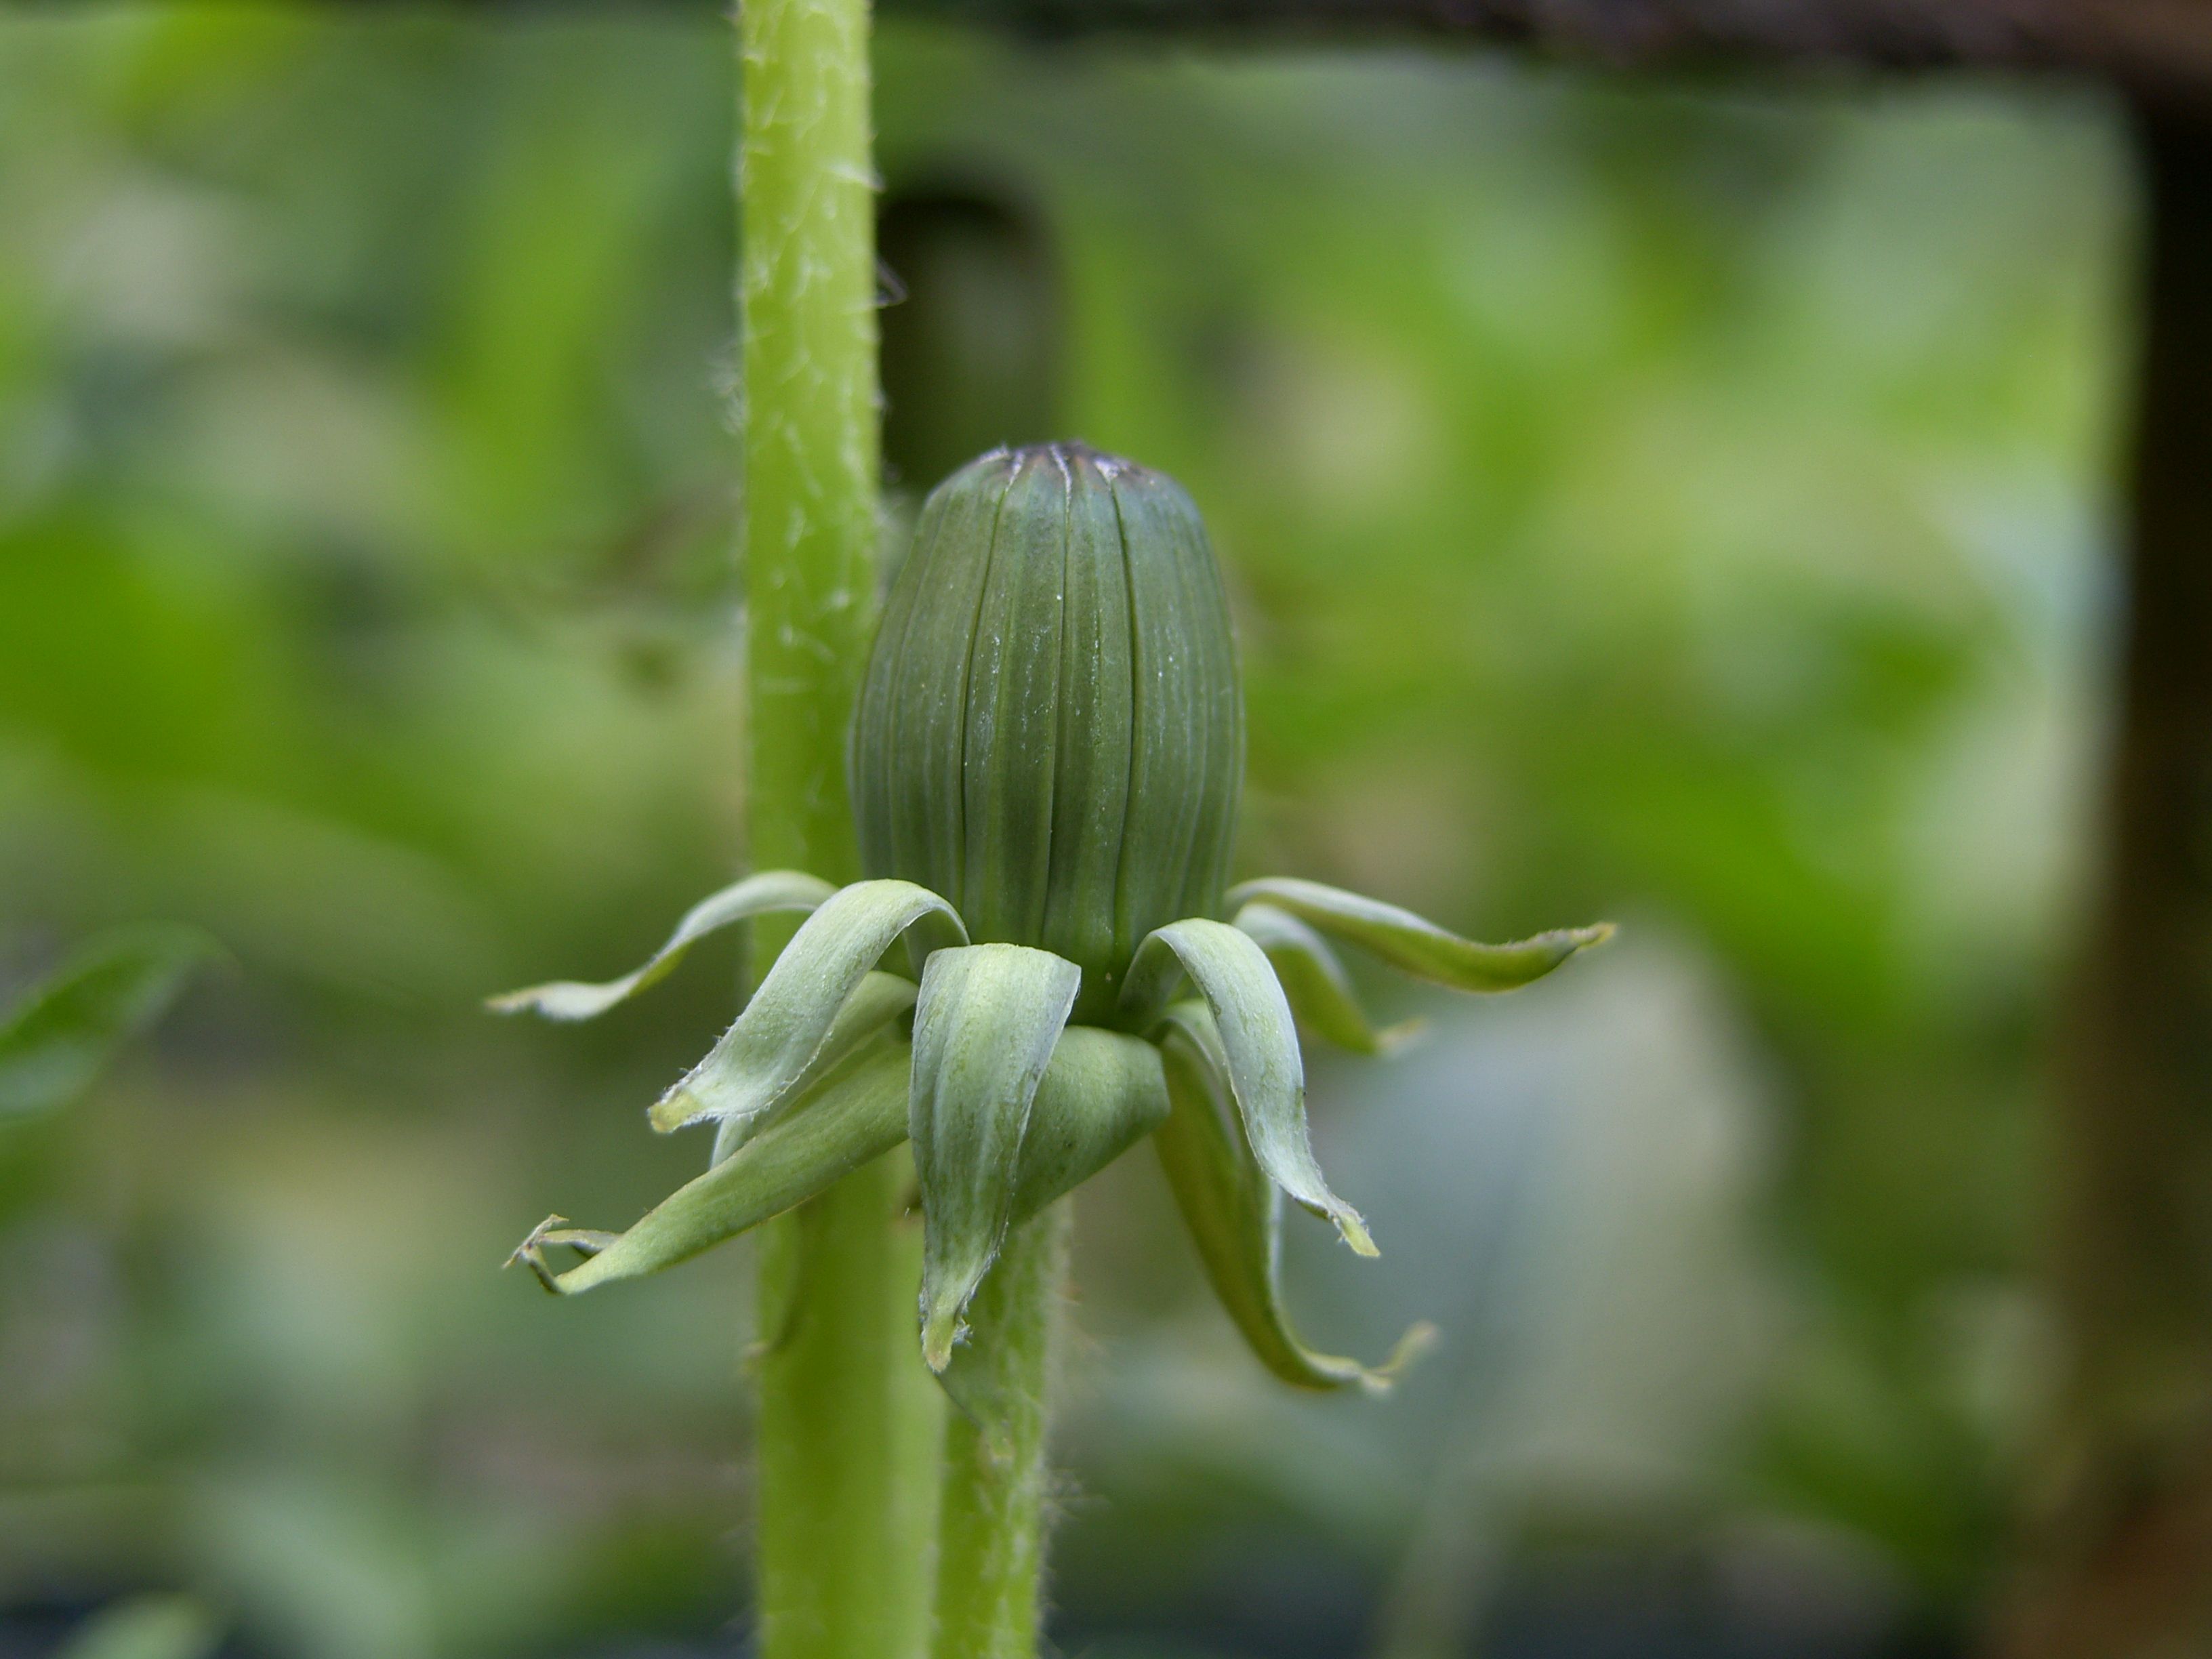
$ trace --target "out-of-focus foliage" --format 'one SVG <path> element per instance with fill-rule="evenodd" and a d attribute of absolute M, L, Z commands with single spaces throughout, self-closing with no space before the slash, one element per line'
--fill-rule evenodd
<path fill-rule="evenodd" d="M 1046 231 L 1061 294 L 1060 428 L 1174 472 L 1202 505 L 1235 591 L 1252 719 L 1250 842 L 1239 864 L 1345 882 L 1493 938 L 1605 913 L 1630 927 L 1616 959 L 1456 1018 L 1441 1008 L 1427 1048 L 1315 1076 L 1322 1154 L 1352 1203 L 1394 1222 L 1365 1265 L 1294 1225 L 1288 1273 L 1302 1329 L 1330 1349 L 1375 1352 L 1414 1317 L 1446 1339 L 1392 1405 L 1290 1398 L 1246 1359 L 1204 1295 L 1150 1168 L 1116 1169 L 1087 1206 L 1060 1598 L 1067 1638 L 1110 1653 L 1328 1654 L 1489 1613 L 1498 1652 L 1642 1617 L 1808 1654 L 1963 1617 L 1991 1570 L 2040 1328 L 2025 1286 L 2039 1060 L 2088 820 L 2124 190 L 2107 112 L 2043 88 L 1645 87 L 1476 58 L 1034 52 L 892 29 L 879 68 L 886 178 L 1011 207 Z M 728 40 L 713 18 L 462 20 L 198 7 L 11 15 L 0 27 L 0 954 L 15 984 L 96 927 L 155 914 L 204 925 L 239 957 L 82 1105 L 0 1149 L 9 1270 L 0 1290 L 0 1596 L 54 1630 L 112 1594 L 188 1588 L 256 1650 L 341 1659 L 606 1650 L 620 1639 L 723 1640 L 742 1589 L 742 1254 L 567 1306 L 494 1269 L 551 1194 L 619 1222 L 693 1173 L 695 1149 L 639 1133 L 636 1116 L 730 1017 L 734 956 L 708 941 L 653 997 L 586 1030 L 488 1021 L 475 1000 L 505 984 L 619 969 L 742 861 L 732 483 Z"/>
<path fill-rule="evenodd" d="M 208 1609 L 184 1595 L 155 1594 L 128 1598 L 102 1610 L 73 1634 L 63 1652 L 63 1659 L 204 1659 L 216 1650 L 222 1633 L 217 1621 Z"/>
<path fill-rule="evenodd" d="M 215 954 L 213 941 L 190 929 L 140 928 L 118 933 L 86 945 L 0 1015 L 0 1121 L 39 1116 L 69 1105 L 92 1087 L 124 1043 L 151 1025 L 170 1005 L 193 969 Z"/>

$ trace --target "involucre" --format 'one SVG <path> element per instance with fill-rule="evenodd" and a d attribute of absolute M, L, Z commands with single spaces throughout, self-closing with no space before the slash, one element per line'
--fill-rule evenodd
<path fill-rule="evenodd" d="M 1218 572 L 1197 508 L 1166 476 L 1076 443 L 993 452 L 951 476 L 924 503 L 911 552 L 890 595 L 859 705 L 851 779 L 864 865 L 869 876 L 909 879 L 948 898 L 975 940 L 1047 949 L 1082 969 L 1077 1023 L 1117 1024 L 1116 997 L 1136 948 L 1154 929 L 1180 918 L 1221 914 L 1243 765 L 1243 714 L 1233 642 Z"/>

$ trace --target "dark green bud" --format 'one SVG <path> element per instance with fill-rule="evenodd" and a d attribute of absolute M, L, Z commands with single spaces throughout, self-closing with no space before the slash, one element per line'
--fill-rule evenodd
<path fill-rule="evenodd" d="M 1075 963 L 1084 974 L 1074 1020 L 1111 1024 L 1119 988 L 1136 947 L 1156 927 L 1220 913 L 1244 760 L 1242 698 L 1225 599 L 1200 517 L 1188 495 L 1167 477 L 1079 444 L 994 452 L 954 474 L 929 495 L 884 611 L 855 720 L 852 787 L 866 873 L 914 881 L 951 900 L 975 941 L 1041 947 Z"/>

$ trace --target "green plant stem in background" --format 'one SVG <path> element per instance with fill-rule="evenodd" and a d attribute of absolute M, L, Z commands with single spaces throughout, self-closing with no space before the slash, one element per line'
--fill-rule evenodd
<path fill-rule="evenodd" d="M 745 0 L 739 15 L 742 112 L 738 161 L 748 635 L 750 850 L 754 868 L 803 868 L 842 882 L 859 874 L 844 775 L 845 739 L 872 628 L 878 463 L 873 206 L 866 0 Z M 940 1407 L 914 1350 L 919 1233 L 901 1222 L 909 1168 L 902 1152 L 868 1165 L 770 1230 L 762 1249 L 757 1514 L 757 1606 L 764 1659 L 898 1659 L 921 1651 L 927 1637 L 931 1480 Z M 755 954 L 764 966 L 790 930 L 757 927 Z"/>
<path fill-rule="evenodd" d="M 1030 1659 L 1036 1647 L 1048 1478 L 1045 1459 L 1048 1389 L 1068 1253 L 1071 1204 L 1064 1199 L 1011 1233 L 968 1310 L 971 1337 L 956 1356 L 954 1382 L 977 1414 L 952 1413 L 945 1432 L 936 1620 L 931 1659 Z"/>

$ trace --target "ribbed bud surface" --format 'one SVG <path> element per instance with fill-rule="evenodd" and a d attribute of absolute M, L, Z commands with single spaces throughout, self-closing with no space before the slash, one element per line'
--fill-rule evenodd
<path fill-rule="evenodd" d="M 1084 970 L 1075 1021 L 1107 1024 L 1134 947 L 1155 927 L 1184 917 L 1218 913 L 1243 770 L 1243 707 L 1226 605 L 1204 526 L 1188 495 L 1167 477 L 1076 444 L 991 453 L 945 480 L 923 505 L 912 550 L 889 597 L 863 690 L 854 732 L 853 793 L 867 873 L 915 881 L 950 899 L 975 941 L 1034 945 L 1068 958 Z"/>

